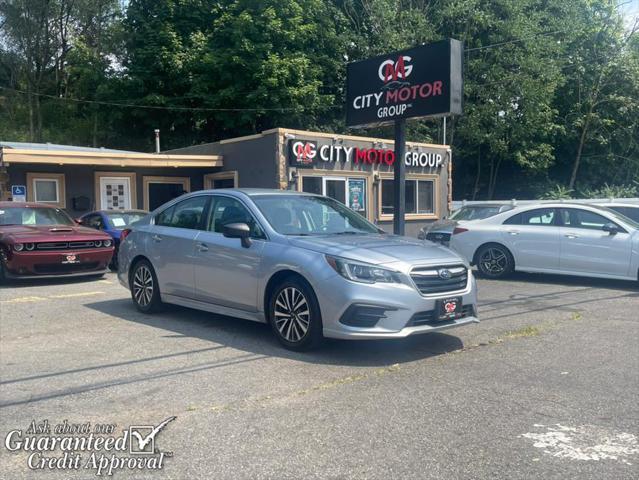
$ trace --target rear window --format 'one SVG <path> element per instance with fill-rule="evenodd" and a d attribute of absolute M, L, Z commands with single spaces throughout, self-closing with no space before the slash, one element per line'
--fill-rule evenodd
<path fill-rule="evenodd" d="M 501 205 L 496 205 L 494 206 L 466 206 L 454 212 L 450 217 L 451 220 L 475 220 L 488 218 L 508 210 L 513 207 L 509 207 Z"/>

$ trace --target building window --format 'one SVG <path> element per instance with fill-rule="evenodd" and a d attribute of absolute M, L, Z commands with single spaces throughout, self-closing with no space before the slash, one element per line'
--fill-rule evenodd
<path fill-rule="evenodd" d="M 238 171 L 228 171 L 226 172 L 222 172 L 211 174 L 204 175 L 204 189 L 213 189 L 236 188 L 238 187 Z"/>
<path fill-rule="evenodd" d="M 144 209 L 151 211 L 171 200 L 181 195 L 190 191 L 190 177 L 167 177 L 143 176 L 144 200 Z"/>
<path fill-rule="evenodd" d="M 405 182 L 405 213 L 408 215 L 431 215 L 435 214 L 435 196 L 434 180 L 407 179 Z M 381 184 L 381 215 L 393 215 L 394 211 L 394 179 L 382 179 Z"/>
<path fill-rule="evenodd" d="M 361 215 L 367 218 L 367 179 L 363 177 L 312 176 L 302 176 L 302 191 L 327 196 L 336 200 L 344 204 Z"/>
<path fill-rule="evenodd" d="M 313 194 L 323 195 L 322 182 L 322 177 L 312 177 L 308 176 L 302 178 L 302 191 L 309 193 L 315 193 Z"/>
<path fill-rule="evenodd" d="M 65 179 L 64 174 L 32 173 L 27 173 L 27 178 L 28 200 L 32 201 L 54 205 L 63 208 L 65 207 Z"/>

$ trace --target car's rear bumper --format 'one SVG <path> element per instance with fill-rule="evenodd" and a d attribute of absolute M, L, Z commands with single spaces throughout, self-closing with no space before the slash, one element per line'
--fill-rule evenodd
<path fill-rule="evenodd" d="M 42 252 L 38 251 L 30 251 L 12 252 L 10 257 L 5 260 L 5 277 L 10 278 L 53 278 L 100 274 L 106 271 L 113 254 L 113 248 L 100 248 L 74 251 L 66 251 L 62 250 Z"/>

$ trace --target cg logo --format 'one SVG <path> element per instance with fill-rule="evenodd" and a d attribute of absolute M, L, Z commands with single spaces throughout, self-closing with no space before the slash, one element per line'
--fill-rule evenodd
<path fill-rule="evenodd" d="M 315 145 L 311 143 L 299 142 L 295 142 L 292 147 L 297 160 L 297 161 L 302 162 L 310 162 L 317 155 L 317 151 Z"/>
<path fill-rule="evenodd" d="M 397 61 L 393 62 L 394 60 L 388 59 L 381 63 L 378 69 L 378 77 L 385 83 L 392 81 L 396 81 L 399 79 L 404 80 L 409 76 L 414 66 L 405 64 L 413 59 L 409 56 L 404 55 L 399 57 Z"/>

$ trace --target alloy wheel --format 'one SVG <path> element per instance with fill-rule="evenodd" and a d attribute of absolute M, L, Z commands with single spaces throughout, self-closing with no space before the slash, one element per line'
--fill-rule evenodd
<path fill-rule="evenodd" d="M 276 298 L 274 310 L 274 319 L 275 325 L 280 335 L 287 341 L 293 343 L 299 342 L 305 336 L 308 331 L 310 322 L 310 309 L 306 298 L 302 292 L 296 288 L 290 286 L 281 290 Z"/>
<path fill-rule="evenodd" d="M 487 272 L 493 275 L 498 275 L 503 273 L 507 269 L 508 263 L 508 259 L 505 253 L 501 250 L 497 248 L 490 248 L 485 251 L 481 257 L 480 262 L 481 264 Z"/>
<path fill-rule="evenodd" d="M 145 265 L 140 265 L 135 272 L 133 282 L 133 292 L 135 301 L 142 307 L 145 307 L 149 305 L 153 296 L 153 277 L 149 268 Z"/>

